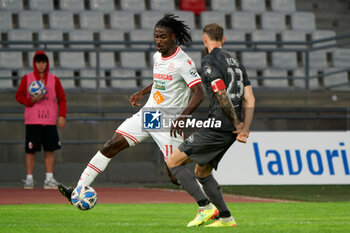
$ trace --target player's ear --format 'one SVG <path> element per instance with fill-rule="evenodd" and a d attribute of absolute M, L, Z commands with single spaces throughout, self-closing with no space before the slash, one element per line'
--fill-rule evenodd
<path fill-rule="evenodd" d="M 225 36 L 223 36 L 221 43 L 224 44 L 226 40 Z"/>

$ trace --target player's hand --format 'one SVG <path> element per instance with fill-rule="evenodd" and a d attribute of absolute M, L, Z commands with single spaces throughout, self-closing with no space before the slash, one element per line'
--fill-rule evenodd
<path fill-rule="evenodd" d="M 183 134 L 183 129 L 186 122 L 186 117 L 181 117 L 177 118 L 174 122 L 173 121 L 170 129 L 170 134 L 171 138 L 173 135 L 176 139 L 176 134 L 180 135 L 181 137 Z"/>
<path fill-rule="evenodd" d="M 130 103 L 132 107 L 139 106 L 141 106 L 141 104 L 136 103 L 141 100 L 143 97 L 143 95 L 141 91 L 140 91 L 138 92 L 137 92 L 131 95 L 130 99 L 129 100 Z"/>
<path fill-rule="evenodd" d="M 247 138 L 249 137 L 249 130 L 239 129 L 232 132 L 236 134 L 237 134 L 236 139 L 238 142 L 245 143 L 247 142 Z"/>
<path fill-rule="evenodd" d="M 38 102 L 42 100 L 44 98 L 45 94 L 40 94 L 34 97 L 31 97 L 31 99 L 33 103 Z"/>
<path fill-rule="evenodd" d="M 59 128 L 64 128 L 66 123 L 66 121 L 65 117 L 60 116 L 58 119 L 57 126 Z"/>

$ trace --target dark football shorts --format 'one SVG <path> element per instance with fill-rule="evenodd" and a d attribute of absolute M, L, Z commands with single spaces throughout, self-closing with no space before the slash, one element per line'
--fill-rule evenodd
<path fill-rule="evenodd" d="M 210 164 L 214 169 L 217 169 L 218 164 L 230 146 L 234 143 L 236 139 L 236 135 L 231 132 L 219 132 L 208 129 L 202 128 L 197 131 L 186 139 L 179 147 L 179 150 L 186 153 L 190 159 L 201 166 L 206 164 Z"/>
<path fill-rule="evenodd" d="M 53 151 L 61 148 L 61 144 L 59 138 L 56 125 L 26 125 L 26 130 L 25 151 L 27 153 L 34 153 L 38 151 L 41 151 L 41 146 L 43 146 L 45 152 L 46 151 Z"/>

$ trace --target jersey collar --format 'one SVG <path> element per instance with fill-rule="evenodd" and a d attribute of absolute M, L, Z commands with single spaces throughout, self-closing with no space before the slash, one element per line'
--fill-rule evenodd
<path fill-rule="evenodd" d="M 164 60 L 169 60 L 176 56 L 180 50 L 180 47 L 177 47 L 176 52 L 175 50 L 174 54 L 170 55 L 171 56 L 165 57 L 161 56 L 161 59 Z"/>

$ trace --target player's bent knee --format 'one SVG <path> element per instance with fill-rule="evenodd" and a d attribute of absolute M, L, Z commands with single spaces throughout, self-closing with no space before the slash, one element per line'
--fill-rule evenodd
<path fill-rule="evenodd" d="M 115 135 L 114 137 L 106 142 L 101 150 L 102 153 L 106 156 L 110 158 L 112 157 L 122 150 L 128 147 L 129 147 L 129 145 L 127 141 L 120 135 Z"/>

